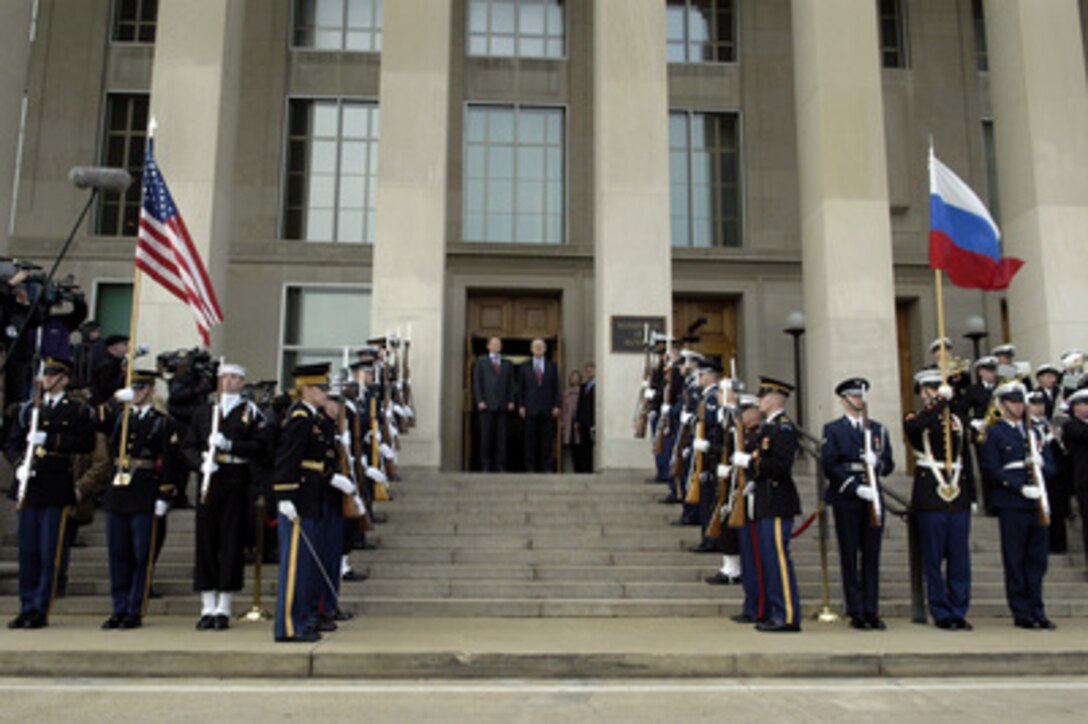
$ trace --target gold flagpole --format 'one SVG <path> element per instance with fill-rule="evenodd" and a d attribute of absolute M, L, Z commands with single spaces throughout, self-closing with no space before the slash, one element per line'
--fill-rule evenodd
<path fill-rule="evenodd" d="M 135 352 L 135 343 L 139 305 L 139 299 L 142 275 L 139 267 L 135 266 L 130 319 L 130 328 L 125 377 L 125 389 L 131 389 L 132 383 Z M 127 442 L 131 402 L 127 401 L 124 403 L 118 463 L 119 469 L 114 483 L 120 485 L 127 485 L 129 481 L 129 464 Z"/>

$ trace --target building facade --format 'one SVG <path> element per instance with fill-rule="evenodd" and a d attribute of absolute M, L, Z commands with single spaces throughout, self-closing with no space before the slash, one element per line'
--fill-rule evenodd
<path fill-rule="evenodd" d="M 595 359 L 599 375 L 597 467 L 643 467 L 647 445 L 632 438 L 631 421 L 644 358 L 615 346 L 620 317 L 661 317 L 675 334 L 703 316 L 702 345 L 753 382 L 759 373 L 795 379 L 794 336 L 785 333 L 789 312 L 803 311 L 803 426 L 812 429 L 837 411 L 831 390 L 840 377 L 861 374 L 875 381 L 874 416 L 894 422 L 910 402 L 909 373 L 929 360 L 925 349 L 937 333 L 933 272 L 928 267 L 927 145 L 987 200 L 1004 231 L 1005 251 L 1028 262 L 1006 294 L 945 288 L 947 331 L 967 357 L 966 318 L 982 316 L 992 345 L 1010 338 L 1033 363 L 1052 360 L 1065 348 L 1088 345 L 1088 288 L 1077 268 L 1088 247 L 1088 109 L 1084 0 L 13 0 L 0 6 L 0 169 L 0 241 L 9 255 L 49 263 L 88 197 L 66 181 L 71 165 L 111 165 L 140 172 L 149 118 L 157 118 L 156 156 L 212 276 L 227 320 L 212 336 L 215 350 L 248 366 L 254 378 L 282 378 L 295 362 L 334 358 L 374 334 L 398 331 L 413 338 L 412 376 L 420 421 L 406 442 L 406 463 L 459 470 L 473 461 L 467 369 L 489 335 L 501 335 L 513 354 L 524 354 L 530 337 L 545 336 L 564 372 Z M 60 271 L 77 275 L 108 331 L 127 329 L 140 189 L 100 199 Z M 139 290 L 138 338 L 158 352 L 199 342 L 188 309 L 150 283 Z"/>

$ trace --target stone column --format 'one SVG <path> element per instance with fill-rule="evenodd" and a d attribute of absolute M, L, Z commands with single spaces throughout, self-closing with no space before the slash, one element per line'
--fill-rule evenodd
<path fill-rule="evenodd" d="M 149 110 L 159 123 L 155 138 L 155 156 L 192 238 L 203 259 L 228 325 L 230 321 L 227 268 L 230 240 L 235 138 L 237 130 L 240 90 L 240 63 L 245 3 L 228 0 L 162 0 L 159 4 Z M 202 343 L 190 308 L 144 274 L 140 298 L 137 341 L 150 344 L 153 353 Z M 216 340 L 222 328 L 213 331 L 213 347 L 222 347 Z"/>
<path fill-rule="evenodd" d="M 649 442 L 633 438 L 632 420 L 635 396 L 643 371 L 643 357 L 636 353 L 612 353 L 611 341 L 613 315 L 663 316 L 671 315 L 671 258 L 670 247 L 665 4 L 659 0 L 595 0 L 593 17 L 595 240 L 595 345 L 598 379 L 596 465 L 597 469 L 645 468 L 651 463 Z"/>
<path fill-rule="evenodd" d="M 438 426 L 441 395 L 447 175 L 450 53 L 450 0 L 399 0 L 385 3 L 381 71 L 379 161 L 373 275 L 372 331 L 377 334 L 411 325 L 413 340 L 411 367 L 417 426 L 403 439 L 402 464 L 438 468 L 441 457 L 441 439 Z"/>
<path fill-rule="evenodd" d="M 18 151 L 20 122 L 31 47 L 30 32 L 33 0 L 12 0 L 0 4 L 0 249 L 7 250 L 9 239 L 9 228 Z"/>
<path fill-rule="evenodd" d="M 874 385 L 871 415 L 897 431 L 900 419 L 894 286 L 881 77 L 875 3 L 850 0 L 793 0 L 792 20 L 806 328 L 806 425 L 817 436 L 823 422 L 841 413 L 832 388 L 848 376 L 864 376 Z M 897 443 L 901 438 L 895 431 L 891 439 Z"/>
<path fill-rule="evenodd" d="M 1026 262 L 1008 289 L 1011 338 L 1018 347 L 1018 356 L 1033 363 L 1052 362 L 1068 347 L 1083 347 L 1088 339 L 1088 289 L 1082 268 L 1088 243 L 1088 97 L 1080 19 L 1076 0 L 987 0 L 985 7 L 1001 213 L 1004 254 L 1022 258 Z"/>

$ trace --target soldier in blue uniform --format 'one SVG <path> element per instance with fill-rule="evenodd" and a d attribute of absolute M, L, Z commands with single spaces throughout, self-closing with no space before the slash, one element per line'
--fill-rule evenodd
<path fill-rule="evenodd" d="M 70 366 L 66 360 L 49 359 L 43 366 L 42 392 L 37 432 L 28 432 L 33 402 L 24 403 L 17 414 L 4 451 L 17 471 L 17 485 L 23 485 L 21 477 L 26 474 L 25 495 L 19 503 L 18 514 L 19 589 L 20 611 L 7 627 L 37 629 L 48 625 L 48 617 L 57 586 L 57 564 L 61 553 L 69 511 L 78 503 L 73 478 L 73 456 L 92 451 L 95 441 L 92 415 L 88 407 L 71 399 L 66 395 Z M 31 466 L 23 468 L 20 464 L 29 447 L 31 451 Z"/>
<path fill-rule="evenodd" d="M 323 513 L 325 489 L 332 484 L 334 476 L 332 465 L 335 454 L 333 429 L 320 421 L 329 385 L 329 363 L 298 366 L 293 373 L 298 398 L 287 411 L 277 443 L 272 483 L 278 501 L 279 581 L 273 638 L 278 642 L 314 642 L 322 637 L 316 626 L 315 598 L 324 585 L 316 545 L 320 539 L 319 528 Z"/>
<path fill-rule="evenodd" d="M 166 515 L 174 495 L 180 467 L 177 433 L 171 419 L 153 405 L 154 387 L 158 372 L 134 369 L 130 388 L 122 388 L 115 393 L 116 404 L 108 402 L 100 408 L 99 420 L 109 439 L 109 449 L 116 461 L 115 473 L 102 501 L 106 514 L 106 529 L 111 584 L 112 614 L 102 625 L 103 630 L 140 628 L 150 589 L 157 525 Z M 121 443 L 128 415 L 124 451 Z"/>
<path fill-rule="evenodd" d="M 871 385 L 863 378 L 849 378 L 835 388 L 844 409 L 843 416 L 825 425 L 823 430 L 822 465 L 829 484 L 825 494 L 825 501 L 832 506 L 838 543 L 846 613 L 852 627 L 862 630 L 882 630 L 886 627 L 879 615 L 879 565 L 884 519 L 882 478 L 890 474 L 894 468 L 892 451 L 886 429 L 878 422 L 867 417 L 867 396 Z M 879 519 L 874 520 L 874 501 L 878 498 Z M 869 446 L 866 446 L 865 424 L 869 430 Z M 859 577 L 858 556 L 860 551 L 861 556 Z"/>
<path fill-rule="evenodd" d="M 1046 617 L 1042 589 L 1048 562 L 1049 540 L 1048 522 L 1041 511 L 1046 500 L 1045 477 L 1054 473 L 1053 459 L 1043 440 L 1031 426 L 1025 414 L 1026 389 L 1019 381 L 1002 384 L 995 392 L 1002 418 L 988 429 L 986 439 L 979 449 L 980 466 L 993 484 L 991 502 L 998 516 L 1007 600 L 1016 626 L 1029 629 L 1054 629 L 1055 625 Z"/>
<path fill-rule="evenodd" d="M 949 410 L 954 394 L 951 386 L 942 384 L 940 370 L 926 368 L 915 375 L 915 392 L 920 395 L 924 404 L 922 409 L 908 414 L 904 422 L 904 430 L 912 446 L 916 462 L 911 500 L 911 505 L 921 544 L 922 563 L 930 613 L 937 627 L 948 630 L 971 630 L 966 618 L 970 600 L 971 578 L 969 542 L 971 516 L 975 493 L 969 449 L 970 430 L 963 419 Z M 946 451 L 946 411 L 951 449 Z"/>
<path fill-rule="evenodd" d="M 688 550 L 697 553 L 717 553 L 720 549 L 718 539 L 707 537 L 707 530 L 713 514 L 719 491 L 718 466 L 722 458 L 724 433 L 720 418 L 721 405 L 718 384 L 721 366 L 716 360 L 707 359 L 700 363 L 696 393 L 702 405 L 704 420 L 702 438 L 693 436 L 693 455 L 702 455 L 702 469 L 699 481 L 688 481 L 700 486 L 699 503 L 694 506 L 702 534 L 701 542 Z M 697 416 L 692 424 L 698 425 Z"/>
<path fill-rule="evenodd" d="M 796 577 L 789 550 L 794 517 L 801 513 L 800 499 L 792 475 L 792 468 L 797 452 L 798 430 L 784 412 L 784 403 L 793 389 L 793 385 L 762 375 L 758 393 L 760 410 L 766 418 L 760 430 L 758 448 L 750 453 L 738 451 L 733 453 L 731 463 L 746 469 L 754 499 L 754 514 L 758 536 L 762 574 L 766 596 L 766 621 L 756 624 L 756 630 L 764 632 L 796 632 L 801 630 L 801 610 Z"/>
<path fill-rule="evenodd" d="M 242 589 L 244 582 L 244 549 L 251 462 L 263 455 L 266 438 L 264 415 L 254 403 L 240 396 L 246 377 L 246 368 L 235 364 L 222 364 L 218 371 L 220 390 L 217 407 L 205 402 L 195 411 L 182 444 L 182 451 L 189 469 L 198 469 L 201 482 L 206 471 L 210 476 L 207 492 L 199 491 L 196 506 L 196 562 L 194 574 L 194 590 L 202 595 L 201 613 L 196 630 L 225 630 L 230 626 L 232 594 Z M 212 435 L 212 411 L 216 409 L 220 419 L 217 433 Z"/>

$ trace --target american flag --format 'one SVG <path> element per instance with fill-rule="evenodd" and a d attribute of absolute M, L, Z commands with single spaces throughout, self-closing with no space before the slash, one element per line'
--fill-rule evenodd
<path fill-rule="evenodd" d="M 196 324 L 206 346 L 210 345 L 209 330 L 224 321 L 213 287 L 180 213 L 176 206 L 153 156 L 153 138 L 148 138 L 143 175 L 142 203 L 135 260 L 136 266 L 189 306 L 195 317 Z"/>

